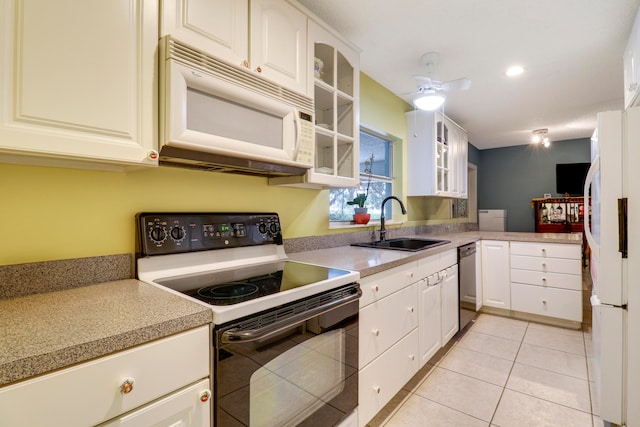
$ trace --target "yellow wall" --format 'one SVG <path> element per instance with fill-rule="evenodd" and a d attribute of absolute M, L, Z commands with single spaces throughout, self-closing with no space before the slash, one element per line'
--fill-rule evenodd
<path fill-rule="evenodd" d="M 332 233 L 328 226 L 328 190 L 323 191 L 269 186 L 266 178 L 192 171 L 163 167 L 128 173 L 103 172 L 56 168 L 0 164 L 0 223 L 2 227 L 2 237 L 0 241 L 0 265 L 126 253 L 135 252 L 135 213 L 144 211 L 274 211 L 280 214 L 285 239 Z M 361 122 L 405 139 L 405 111 L 409 106 L 363 73 L 361 77 Z M 402 156 L 396 156 L 397 188 L 402 188 Z"/>

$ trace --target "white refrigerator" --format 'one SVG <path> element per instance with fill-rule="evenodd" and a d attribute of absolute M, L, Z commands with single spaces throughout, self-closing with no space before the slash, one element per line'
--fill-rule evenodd
<path fill-rule="evenodd" d="M 591 250 L 590 270 L 593 281 L 593 290 L 591 299 L 593 322 L 593 352 L 590 372 L 595 383 L 594 397 L 602 419 L 607 422 L 629 427 L 640 426 L 640 289 L 638 285 L 640 274 L 640 107 L 621 111 L 602 112 L 598 116 L 598 124 L 591 143 L 592 164 L 587 176 L 585 186 L 585 199 L 591 193 L 592 210 L 590 219 L 585 215 L 585 234 Z"/>

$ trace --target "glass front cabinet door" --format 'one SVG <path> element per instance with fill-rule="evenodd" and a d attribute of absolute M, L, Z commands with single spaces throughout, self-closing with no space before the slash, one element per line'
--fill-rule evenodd
<path fill-rule="evenodd" d="M 439 112 L 417 110 L 406 113 L 408 142 L 407 147 L 407 196 L 438 196 L 456 198 L 467 198 L 467 168 L 468 144 L 466 131 L 446 116 Z"/>
<path fill-rule="evenodd" d="M 435 148 L 436 166 L 435 170 L 436 176 L 436 192 L 441 193 L 446 193 L 450 191 L 450 164 L 451 153 L 449 139 L 449 127 L 444 118 L 444 116 L 439 113 L 435 113 L 435 125 L 436 131 Z"/>
<path fill-rule="evenodd" d="M 315 155 L 314 167 L 301 177 L 279 177 L 270 179 L 270 184 L 287 185 L 310 188 L 355 187 L 359 181 L 359 52 L 318 23 L 310 20 L 308 28 L 308 50 L 314 54 L 309 55 L 309 93 L 313 94 L 315 110 Z"/>

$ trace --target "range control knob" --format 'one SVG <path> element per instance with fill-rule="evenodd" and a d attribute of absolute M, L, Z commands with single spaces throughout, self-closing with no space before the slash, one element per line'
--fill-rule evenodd
<path fill-rule="evenodd" d="M 178 226 L 174 226 L 171 230 L 170 234 L 172 239 L 178 242 L 184 239 L 185 235 L 185 232 L 184 227 Z"/>
<path fill-rule="evenodd" d="M 269 230 L 271 234 L 276 234 L 279 230 L 278 223 L 276 222 L 272 222 L 270 225 Z"/>
<path fill-rule="evenodd" d="M 150 230 L 149 236 L 152 241 L 157 244 L 161 243 L 165 241 L 167 237 L 167 234 L 165 228 L 161 227 L 155 227 Z"/>
<path fill-rule="evenodd" d="M 267 225 L 264 223 L 260 223 L 258 226 L 258 231 L 262 234 L 266 234 L 267 230 Z"/>

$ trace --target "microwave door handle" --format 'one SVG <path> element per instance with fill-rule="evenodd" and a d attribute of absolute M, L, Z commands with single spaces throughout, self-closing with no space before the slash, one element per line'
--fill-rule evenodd
<path fill-rule="evenodd" d="M 359 287 L 356 292 L 352 294 L 336 300 L 333 300 L 327 303 L 306 311 L 297 314 L 290 317 L 263 327 L 255 329 L 230 329 L 222 333 L 220 339 L 222 343 L 229 343 L 248 342 L 263 339 L 315 317 L 342 306 L 358 300 L 362 296 L 362 291 Z"/>
<path fill-rule="evenodd" d="M 584 230 L 586 239 L 591 249 L 595 256 L 599 256 L 599 247 L 595 241 L 591 232 L 590 216 L 588 210 L 589 204 L 589 200 L 588 196 L 591 185 L 596 173 L 600 170 L 600 159 L 598 154 L 594 159 L 585 179 L 584 190 Z"/>
<path fill-rule="evenodd" d="M 293 112 L 294 116 L 295 143 L 292 155 L 292 160 L 297 160 L 298 154 L 301 142 L 301 120 L 299 112 L 296 108 Z"/>

